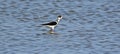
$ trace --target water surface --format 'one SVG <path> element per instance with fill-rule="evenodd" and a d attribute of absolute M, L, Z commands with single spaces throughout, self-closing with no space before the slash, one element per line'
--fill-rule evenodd
<path fill-rule="evenodd" d="M 120 0 L 75 0 L 62 0 L 64 1 L 58 0 L 13 0 L 0 0 L 0 54 L 120 54 L 120 4 Z M 45 23 L 50 21 L 54 21 L 58 15 L 62 15 L 64 17 L 63 18 L 60 22 L 55 29 L 56 34 L 50 34 L 48 33 L 49 29 L 45 27 L 40 25 L 40 24 Z"/>

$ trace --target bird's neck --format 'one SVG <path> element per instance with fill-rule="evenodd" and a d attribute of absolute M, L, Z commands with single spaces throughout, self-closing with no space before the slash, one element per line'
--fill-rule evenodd
<path fill-rule="evenodd" d="M 57 19 L 56 22 L 59 23 L 60 19 Z"/>

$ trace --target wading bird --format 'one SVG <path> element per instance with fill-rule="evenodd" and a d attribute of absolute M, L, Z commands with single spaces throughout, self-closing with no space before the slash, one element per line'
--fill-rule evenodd
<path fill-rule="evenodd" d="M 47 23 L 43 24 L 41 24 L 50 28 L 50 33 L 54 33 L 54 29 L 59 22 L 62 18 L 62 16 L 60 15 L 58 16 L 56 21 L 54 21 Z"/>

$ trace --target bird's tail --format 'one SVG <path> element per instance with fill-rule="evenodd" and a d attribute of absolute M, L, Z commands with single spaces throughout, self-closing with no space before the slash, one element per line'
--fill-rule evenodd
<path fill-rule="evenodd" d="M 47 25 L 45 24 L 40 24 L 43 25 Z"/>

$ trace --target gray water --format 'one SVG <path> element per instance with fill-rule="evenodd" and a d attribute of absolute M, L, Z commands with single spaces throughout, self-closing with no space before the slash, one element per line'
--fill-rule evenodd
<path fill-rule="evenodd" d="M 120 54 L 120 0 L 0 0 L 0 54 Z M 60 22 L 55 29 L 56 34 L 49 34 L 48 32 L 49 30 L 50 29 L 45 27 L 40 25 L 40 24 L 56 20 L 56 18 L 58 15 L 62 15 L 64 17 L 63 18 Z"/>

